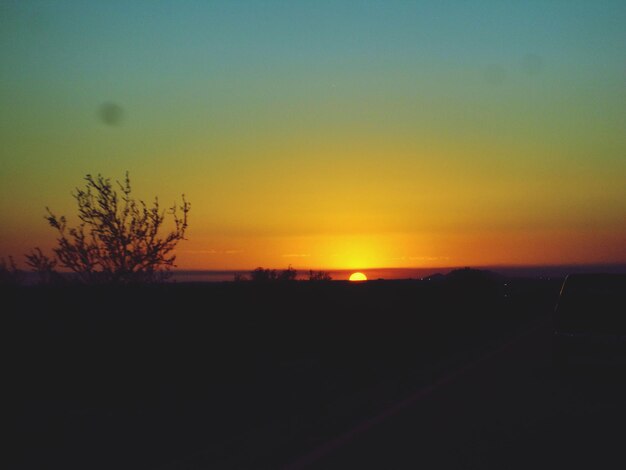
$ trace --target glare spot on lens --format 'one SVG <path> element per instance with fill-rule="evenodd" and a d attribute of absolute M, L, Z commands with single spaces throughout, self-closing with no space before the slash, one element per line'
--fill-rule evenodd
<path fill-rule="evenodd" d="M 123 118 L 124 113 L 124 109 L 119 105 L 115 103 L 109 102 L 105 102 L 99 106 L 98 111 L 98 116 L 101 121 L 105 124 L 110 126 L 114 126 L 120 124 Z"/>

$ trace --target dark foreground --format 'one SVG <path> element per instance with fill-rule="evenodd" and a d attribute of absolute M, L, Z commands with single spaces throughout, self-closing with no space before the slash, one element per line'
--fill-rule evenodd
<path fill-rule="evenodd" d="M 13 424 L 10 468 L 371 468 L 544 468 L 610 459 L 617 451 L 623 431 L 609 432 L 608 425 L 624 423 L 626 388 L 616 374 L 555 376 L 549 364 L 549 319 L 561 281 L 465 279 L 433 282 L 395 281 L 359 284 L 331 283 L 178 285 L 125 289 L 25 288 L 5 294 L 18 308 L 6 316 L 11 366 L 8 373 Z"/>
<path fill-rule="evenodd" d="M 332 469 L 358 468 L 431 469 L 587 469 L 591 468 L 614 469 L 624 468 L 624 453 L 626 409 L 626 382 L 623 369 L 590 367 L 556 373 L 550 365 L 549 330 L 544 323 L 480 361 L 440 382 L 433 388 L 409 397 L 405 403 L 375 417 L 373 427 L 367 421 L 341 437 L 293 462 L 289 468 Z"/>

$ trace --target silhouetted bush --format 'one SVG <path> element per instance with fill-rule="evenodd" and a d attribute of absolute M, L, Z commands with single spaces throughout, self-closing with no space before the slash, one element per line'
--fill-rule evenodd
<path fill-rule="evenodd" d="M 8 257 L 8 261 L 3 258 L 0 259 L 0 285 L 5 286 L 16 286 L 20 284 L 22 280 L 22 276 L 20 270 L 16 266 L 14 261 L 12 257 Z"/>
<path fill-rule="evenodd" d="M 309 281 L 328 281 L 332 280 L 332 278 L 328 272 L 324 271 L 316 271 L 310 270 L 309 273 Z"/>
<path fill-rule="evenodd" d="M 297 274 L 297 270 L 293 269 L 291 265 L 289 265 L 289 267 L 281 272 L 277 279 L 280 281 L 292 281 L 296 280 Z"/>
<path fill-rule="evenodd" d="M 68 229 L 65 216 L 58 217 L 48 209 L 47 221 L 59 234 L 58 247 L 54 249 L 56 258 L 48 258 L 37 248 L 27 256 L 28 264 L 44 278 L 52 273 L 57 264 L 74 272 L 78 279 L 87 284 L 153 282 L 167 279 L 176 257 L 172 253 L 178 242 L 184 239 L 190 205 L 182 195 L 182 206 L 174 205 L 166 212 L 173 217 L 174 228 L 163 237 L 160 233 L 167 213 L 161 210 L 157 197 L 150 208 L 141 200 L 135 200 L 132 195 L 128 172 L 123 183 L 117 182 L 121 195 L 117 191 L 110 180 L 99 175 L 95 178 L 88 174 L 85 178 L 87 183 L 84 189 L 77 188 L 73 195 L 77 202 L 80 225 Z M 179 217 L 178 209 L 183 213 Z"/>
<path fill-rule="evenodd" d="M 297 276 L 297 271 L 291 267 L 291 264 L 288 268 L 280 272 L 273 269 L 264 269 L 263 267 L 259 267 L 254 270 L 250 273 L 250 280 L 257 282 L 268 282 L 279 281 L 283 282 L 288 281 L 295 281 Z M 243 280 L 237 278 L 234 280 Z"/>
<path fill-rule="evenodd" d="M 265 269 L 262 267 L 258 267 L 250 273 L 250 277 L 252 281 L 259 282 L 266 282 L 273 281 L 277 280 L 278 276 L 276 270 Z"/>
<path fill-rule="evenodd" d="M 26 262 L 38 276 L 39 283 L 45 285 L 57 285 L 63 283 L 63 278 L 55 269 L 57 265 L 57 260 L 47 257 L 38 247 L 26 256 Z"/>

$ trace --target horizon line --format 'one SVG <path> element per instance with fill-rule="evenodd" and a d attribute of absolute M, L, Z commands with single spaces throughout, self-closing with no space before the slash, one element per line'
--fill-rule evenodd
<path fill-rule="evenodd" d="M 401 266 L 379 267 L 364 267 L 352 268 L 348 267 L 334 268 L 306 267 L 296 267 L 289 265 L 293 270 L 334 271 L 358 271 L 403 270 L 446 269 L 461 269 L 465 268 L 478 269 L 496 268 L 513 269 L 554 268 L 580 267 L 583 268 L 604 267 L 626 267 L 626 261 L 618 262 L 575 263 L 547 264 L 482 264 L 478 265 L 466 264 L 439 266 L 413 266 L 405 267 Z M 252 268 L 184 268 L 176 267 L 170 271 L 201 272 L 243 272 L 253 271 L 258 268 L 281 270 L 288 269 L 288 267 L 267 267 L 259 265 Z"/>

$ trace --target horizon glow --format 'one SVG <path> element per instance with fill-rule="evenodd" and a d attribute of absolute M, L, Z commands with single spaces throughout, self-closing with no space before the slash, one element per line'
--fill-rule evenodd
<path fill-rule="evenodd" d="M 36 245 L 49 253 L 56 235 L 43 218 L 46 206 L 74 221 L 75 207 L 70 193 L 88 172 L 122 180 L 128 169 L 135 195 L 150 202 L 155 195 L 167 207 L 184 193 L 192 205 L 188 239 L 177 248 L 178 269 L 251 269 L 255 267 L 364 270 L 369 268 L 626 263 L 626 9 L 624 1 L 525 1 L 429 2 L 375 1 L 262 2 L 68 1 L 8 1 L 0 5 L 0 201 L 0 257 L 12 256 L 23 266 L 23 255 Z"/>

